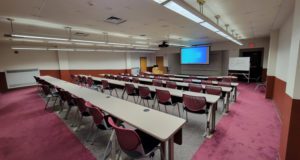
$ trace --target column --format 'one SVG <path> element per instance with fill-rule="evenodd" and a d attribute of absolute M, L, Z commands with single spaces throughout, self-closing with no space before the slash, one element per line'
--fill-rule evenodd
<path fill-rule="evenodd" d="M 69 65 L 68 54 L 69 53 L 65 52 L 58 51 L 58 59 L 60 71 L 60 77 L 62 80 L 71 81 Z"/>

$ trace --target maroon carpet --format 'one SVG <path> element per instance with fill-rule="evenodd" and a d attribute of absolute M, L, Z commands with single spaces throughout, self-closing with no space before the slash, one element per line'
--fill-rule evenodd
<path fill-rule="evenodd" d="M 94 160 L 95 158 L 80 142 L 77 138 L 54 113 L 44 112 L 44 106 L 45 102 L 38 96 L 35 88 L 16 90 L 4 94 L 0 94 L 0 160 L 7 160 L 58 160 L 62 159 L 67 160 Z"/>
<path fill-rule="evenodd" d="M 278 158 L 278 153 L 280 134 L 280 124 L 275 107 L 271 101 L 264 98 L 264 94 L 254 90 L 254 85 L 249 85 L 241 84 L 239 87 L 240 94 L 237 103 L 230 104 L 230 111 L 229 115 L 223 117 L 217 126 L 217 131 L 213 138 L 205 141 L 200 147 L 193 157 L 194 160 L 274 160 Z"/>

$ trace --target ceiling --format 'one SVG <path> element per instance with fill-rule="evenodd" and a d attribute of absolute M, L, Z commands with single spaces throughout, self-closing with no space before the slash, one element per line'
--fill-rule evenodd
<path fill-rule="evenodd" d="M 9 17 L 14 19 L 14 32 L 19 33 L 39 35 L 47 35 L 64 37 L 68 37 L 68 33 L 65 27 L 72 26 L 72 37 L 93 40 L 107 40 L 113 42 L 124 42 L 137 43 L 141 41 L 159 43 L 163 40 L 168 40 L 174 43 L 189 44 L 204 44 L 226 40 L 220 36 L 181 16 L 150 0 L 28 0 L 22 3 L 18 0 L 1 0 L 0 4 L 0 34 L 11 33 L 10 23 L 5 19 Z M 293 5 L 283 5 L 282 0 L 206 0 L 205 11 L 208 17 L 212 17 L 217 14 L 221 15 L 221 25 L 228 23 L 232 29 L 234 29 L 244 38 L 251 38 L 255 37 L 268 36 L 271 29 L 279 26 L 292 6 Z M 115 16 L 127 20 L 124 23 L 117 25 L 105 22 L 103 20 L 111 16 Z M 84 37 L 75 35 L 74 32 L 89 33 Z M 190 4 L 196 7 L 195 0 L 185 0 Z M 294 0 L 284 0 L 292 2 Z M 1 36 L 1 40 L 6 39 Z"/>
<path fill-rule="evenodd" d="M 284 21 L 286 17 L 292 11 L 294 0 L 206 0 L 204 7 L 204 14 L 210 18 L 216 20 L 214 15 L 220 15 L 220 25 L 225 29 L 225 24 L 229 24 L 229 32 L 234 29 L 234 32 L 239 34 L 243 39 L 248 38 L 253 38 L 269 36 L 271 30 L 279 28 Z M 199 10 L 199 6 L 196 2 L 196 0 L 184 0 L 192 6 Z"/>

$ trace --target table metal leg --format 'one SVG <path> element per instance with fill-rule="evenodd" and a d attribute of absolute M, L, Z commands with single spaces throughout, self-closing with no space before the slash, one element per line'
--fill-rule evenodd
<path fill-rule="evenodd" d="M 166 142 L 161 142 L 161 160 L 165 160 L 166 158 Z"/>
<path fill-rule="evenodd" d="M 168 160 L 174 160 L 174 140 L 172 136 L 169 140 L 168 148 L 168 152 L 169 156 L 168 155 Z"/>
<path fill-rule="evenodd" d="M 234 102 L 236 102 L 237 96 L 237 87 L 234 87 Z"/>

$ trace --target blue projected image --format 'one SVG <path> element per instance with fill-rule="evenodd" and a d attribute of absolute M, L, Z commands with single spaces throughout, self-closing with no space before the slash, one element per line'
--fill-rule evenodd
<path fill-rule="evenodd" d="M 203 46 L 201 47 L 182 48 L 181 50 L 181 64 L 209 64 L 209 47 L 207 46 Z"/>

